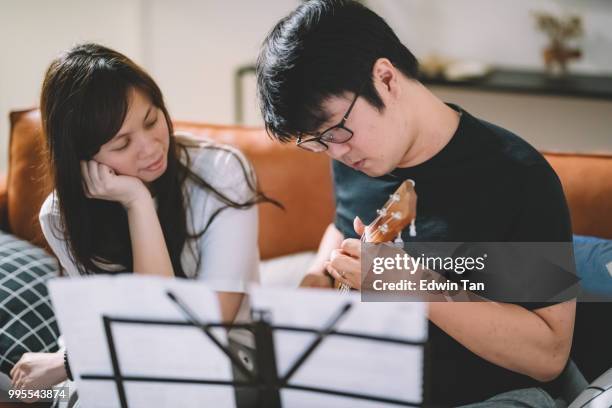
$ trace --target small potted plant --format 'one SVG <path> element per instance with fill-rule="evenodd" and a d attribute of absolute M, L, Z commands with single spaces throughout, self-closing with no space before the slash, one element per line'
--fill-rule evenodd
<path fill-rule="evenodd" d="M 555 76 L 562 76 L 567 74 L 567 67 L 568 61 L 581 58 L 582 53 L 580 48 L 570 46 L 570 41 L 583 35 L 582 21 L 580 16 L 574 15 L 563 17 L 556 16 L 552 14 L 544 12 L 535 12 L 534 15 L 536 20 L 537 28 L 548 36 L 549 42 L 542 52 L 544 63 L 548 73 Z"/>

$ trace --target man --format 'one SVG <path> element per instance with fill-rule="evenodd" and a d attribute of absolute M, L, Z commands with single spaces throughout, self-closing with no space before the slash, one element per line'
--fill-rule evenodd
<path fill-rule="evenodd" d="M 506 130 L 476 118 L 457 106 L 444 104 L 417 80 L 418 64 L 412 53 L 404 46 L 383 19 L 357 2 L 338 0 L 308 0 L 276 25 L 264 42 L 257 65 L 258 94 L 267 132 L 283 142 L 296 139 L 298 146 L 316 152 L 324 152 L 332 158 L 337 211 L 335 221 L 324 233 L 315 263 L 301 285 L 306 286 L 329 286 L 328 274 L 357 288 L 360 281 L 360 244 L 357 239 L 363 232 L 363 222 L 371 222 L 377 209 L 404 179 L 414 179 L 418 196 L 417 237 L 411 238 L 406 230 L 403 240 L 462 242 L 571 242 L 571 229 L 567 207 L 558 178 L 542 156 L 522 139 Z M 518 390 L 477 406 L 503 406 L 503 401 L 537 407 L 555 406 L 552 397 L 539 387 L 560 375 L 568 360 L 574 324 L 575 306 L 574 300 L 550 305 L 489 302 L 429 304 L 431 355 L 431 398 L 434 403 L 453 406 L 476 403 L 511 390 Z"/>

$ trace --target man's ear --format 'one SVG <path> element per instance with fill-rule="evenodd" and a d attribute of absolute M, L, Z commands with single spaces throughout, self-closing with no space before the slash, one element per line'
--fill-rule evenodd
<path fill-rule="evenodd" d="M 391 62 L 391 61 L 386 58 L 378 58 L 376 61 L 372 69 L 372 77 L 376 88 L 384 103 L 386 104 L 389 97 L 396 98 L 399 94 L 400 90 L 398 78 L 398 71 Z"/>

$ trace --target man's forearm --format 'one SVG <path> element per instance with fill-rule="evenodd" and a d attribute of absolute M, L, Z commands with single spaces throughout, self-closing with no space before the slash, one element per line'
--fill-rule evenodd
<path fill-rule="evenodd" d="M 170 277 L 174 276 L 173 268 L 165 241 L 160 223 L 154 205 L 153 200 L 143 200 L 132 205 L 127 211 L 133 258 L 133 268 L 135 273 Z"/>
<path fill-rule="evenodd" d="M 337 229 L 332 222 L 327 228 L 322 238 L 315 258 L 307 273 L 320 274 L 324 274 L 325 270 L 325 262 L 329 260 L 331 252 L 336 249 L 339 248 L 344 238 L 343 234 Z"/>
<path fill-rule="evenodd" d="M 437 326 L 471 351 L 488 361 L 513 371 L 527 375 L 540 381 L 549 381 L 556 377 L 562 370 L 569 356 L 575 312 L 575 302 L 567 302 L 534 312 L 516 305 L 490 302 L 475 302 L 455 303 L 433 302 L 429 304 L 429 318 Z"/>

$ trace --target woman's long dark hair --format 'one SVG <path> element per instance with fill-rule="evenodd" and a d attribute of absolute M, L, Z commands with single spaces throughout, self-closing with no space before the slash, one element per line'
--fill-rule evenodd
<path fill-rule="evenodd" d="M 258 190 L 248 170 L 240 160 L 248 185 L 252 192 L 250 198 L 244 202 L 236 202 L 214 188 L 207 182 L 189 169 L 189 155 L 186 148 L 175 142 L 172 124 L 159 87 L 145 71 L 128 58 L 120 53 L 100 45 L 88 43 L 76 46 L 53 61 L 46 72 L 41 95 L 41 110 L 43 129 L 46 136 L 54 184 L 58 200 L 63 237 L 67 241 L 70 254 L 81 274 L 108 273 L 112 265 L 121 265 L 123 272 L 134 270 L 126 210 L 117 202 L 86 198 L 79 164 L 81 160 L 89 160 L 120 130 L 128 110 L 128 94 L 131 89 L 138 89 L 147 95 L 153 104 L 162 111 L 168 126 L 170 138 L 166 172 L 152 183 L 152 189 L 157 199 L 157 212 L 176 277 L 186 277 L 179 259 L 187 238 L 196 238 L 202 235 L 214 217 L 224 208 L 247 208 L 263 201 L 277 202 L 269 199 Z M 215 213 L 205 228 L 194 235 L 188 234 L 185 199 L 182 186 L 188 178 L 212 193 L 225 205 Z M 183 149 L 186 163 L 178 160 Z"/>

